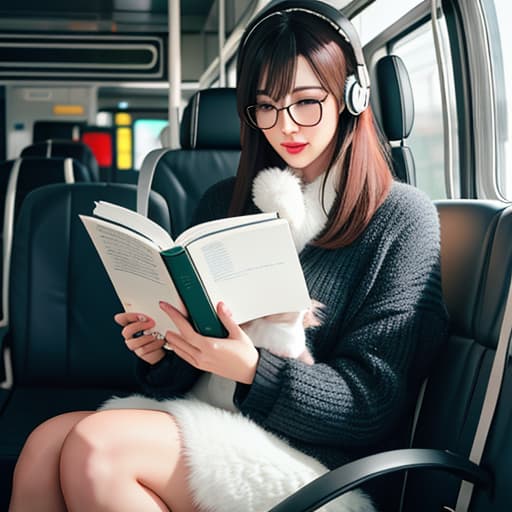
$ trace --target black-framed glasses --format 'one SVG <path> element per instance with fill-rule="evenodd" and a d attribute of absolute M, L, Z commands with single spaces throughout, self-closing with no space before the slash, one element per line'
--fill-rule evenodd
<path fill-rule="evenodd" d="M 248 106 L 245 110 L 248 123 L 255 128 L 264 130 L 273 128 L 277 124 L 279 112 L 285 109 L 294 123 L 300 126 L 307 127 L 311 127 L 320 123 L 323 114 L 322 105 L 328 96 L 328 94 L 322 99 L 302 99 L 283 107 L 279 108 L 267 103 L 262 103 Z"/>

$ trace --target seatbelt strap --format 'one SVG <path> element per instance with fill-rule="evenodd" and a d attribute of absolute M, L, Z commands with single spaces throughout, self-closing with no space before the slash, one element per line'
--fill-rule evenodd
<path fill-rule="evenodd" d="M 473 463 L 480 464 L 498 401 L 508 361 L 511 348 L 512 326 L 512 279 L 509 288 L 497 346 L 478 423 L 469 458 Z M 455 512 L 466 512 L 468 511 L 474 487 L 472 483 L 464 481 L 461 484 L 455 508 Z"/>
<path fill-rule="evenodd" d="M 142 215 L 147 216 L 148 212 L 149 194 L 150 196 L 151 186 L 156 167 L 160 159 L 168 150 L 168 148 L 156 149 L 147 154 L 142 163 L 139 173 L 137 184 L 137 212 Z"/>

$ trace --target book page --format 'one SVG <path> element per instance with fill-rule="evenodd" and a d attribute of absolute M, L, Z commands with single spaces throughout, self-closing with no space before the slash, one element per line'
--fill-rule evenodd
<path fill-rule="evenodd" d="M 104 201 L 98 201 L 93 211 L 94 215 L 117 223 L 145 236 L 154 242 L 162 250 L 172 247 L 174 243 L 169 233 L 159 225 L 150 219 L 130 209 L 111 203 Z"/>
<path fill-rule="evenodd" d="M 186 246 L 200 237 L 210 235 L 216 232 L 258 222 L 262 222 L 277 219 L 277 213 L 259 213 L 255 214 L 224 218 L 206 222 L 190 227 L 178 236 L 175 242 L 178 245 Z"/>
<path fill-rule="evenodd" d="M 254 224 L 237 229 L 222 231 L 208 237 L 201 238 L 189 244 L 187 248 L 192 259 L 214 306 L 220 301 L 224 301 L 231 310 L 236 323 L 242 323 L 265 315 L 303 310 L 310 306 L 309 294 L 287 221 L 283 219 L 275 219 L 274 221 Z"/>
<path fill-rule="evenodd" d="M 150 317 L 156 322 L 155 331 L 162 335 L 168 330 L 177 330 L 169 318 L 159 307 L 159 301 L 163 300 L 173 305 L 185 314 L 186 311 L 166 268 L 157 246 L 142 236 L 122 227 L 97 218 L 79 215 L 83 222 L 95 246 L 123 307 L 125 311 L 141 313 Z"/>

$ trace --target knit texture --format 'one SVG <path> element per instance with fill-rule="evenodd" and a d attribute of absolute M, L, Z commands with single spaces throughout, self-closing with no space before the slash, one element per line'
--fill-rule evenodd
<path fill-rule="evenodd" d="M 408 185 L 394 183 L 388 197 L 378 210 L 364 233 L 348 247 L 330 251 L 308 244 L 299 255 L 311 297 L 325 305 L 322 325 L 308 330 L 307 345 L 315 360 L 315 365 L 307 365 L 298 360 L 279 357 L 262 348 L 255 379 L 251 385 L 237 385 L 235 403 L 243 414 L 268 430 L 284 438 L 293 446 L 332 467 L 386 447 L 395 430 L 405 424 L 404 414 L 408 412 L 417 390 L 446 334 L 447 318 L 441 292 L 439 229 L 437 212 L 431 201 L 422 192 Z M 179 396 L 188 391 L 200 373 L 171 353 L 155 367 L 139 362 L 138 374 L 145 392 L 156 398 Z M 230 179 L 213 186 L 202 199 L 195 222 L 226 216 L 234 181 Z M 255 205 L 248 205 L 247 212 L 255 211 Z"/>

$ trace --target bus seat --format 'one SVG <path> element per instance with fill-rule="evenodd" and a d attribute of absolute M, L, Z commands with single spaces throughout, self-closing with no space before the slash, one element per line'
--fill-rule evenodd
<path fill-rule="evenodd" d="M 436 202 L 441 223 L 443 292 L 450 316 L 450 337 L 435 365 L 428 382 L 414 439 L 413 447 L 444 449 L 468 457 L 476 429 L 492 363 L 495 354 L 512 272 L 512 209 L 499 202 L 463 200 L 445 200 Z M 512 494 L 510 490 L 512 444 L 508 430 L 512 420 L 512 400 L 505 394 L 499 402 L 484 454 L 482 464 L 491 470 L 495 478 L 493 493 L 477 489 L 470 510 L 474 512 L 486 512 L 490 510 L 509 510 L 512 506 Z M 460 483 L 458 478 L 435 472 L 412 472 L 408 478 L 405 496 L 405 510 L 419 512 L 441 510 L 444 505 L 454 508 Z M 512 368 L 509 363 L 504 384 L 508 390 L 512 382 Z"/>
<path fill-rule="evenodd" d="M 184 111 L 180 128 L 181 149 L 171 150 L 157 150 L 163 153 L 156 166 L 152 182 L 152 189 L 159 192 L 167 201 L 171 215 L 171 232 L 174 238 L 189 226 L 194 211 L 200 198 L 210 186 L 223 179 L 236 174 L 240 153 L 240 128 L 236 102 L 236 88 L 213 88 L 195 92 Z"/>
<path fill-rule="evenodd" d="M 6 311 L 4 307 L 8 291 L 2 289 L 8 286 L 8 281 L 5 277 L 7 270 L 3 268 L 5 261 L 8 265 L 8 256 L 10 252 L 10 245 L 11 233 L 21 204 L 28 193 L 35 188 L 51 183 L 66 182 L 86 182 L 91 180 L 90 171 L 79 162 L 70 158 L 37 158 L 26 157 L 0 162 L 0 219 L 2 248 L 1 259 L 2 270 L 0 274 L 2 293 L 2 299 L 0 305 L 2 313 L 2 321 L 6 321 Z"/>
<path fill-rule="evenodd" d="M 313 504 L 324 504 L 323 498 L 365 483 L 372 485 L 384 476 L 408 469 L 401 506 L 384 502 L 378 504 L 380 512 L 425 512 L 454 510 L 461 481 L 461 474 L 489 483 L 488 489 L 477 484 L 470 507 L 470 512 L 504 511 L 512 508 L 511 472 L 512 444 L 509 427 L 512 422 L 512 400 L 509 393 L 500 397 L 480 468 L 467 463 L 477 425 L 499 334 L 512 274 L 512 208 L 497 201 L 469 200 L 444 200 L 436 202 L 441 224 L 441 263 L 443 292 L 450 317 L 450 330 L 448 340 L 439 353 L 426 384 L 410 449 L 387 452 L 369 456 L 331 471 L 275 507 L 271 512 L 295 512 L 299 510 L 316 510 Z M 512 384 L 512 367 L 509 362 L 503 385 L 508 390 Z"/>
<path fill-rule="evenodd" d="M 135 390 L 134 357 L 126 348 L 112 315 L 123 310 L 110 281 L 78 215 L 92 213 L 94 201 L 105 200 L 136 209 L 136 185 L 97 183 L 49 184 L 32 191 L 22 204 L 13 239 L 10 279 L 10 322 L 7 336 L 3 341 L 10 348 L 14 380 L 9 389 L 0 389 L 0 457 L 0 495 L 4 500 L 9 498 L 12 471 L 19 452 L 29 432 L 45 419 L 63 412 L 80 409 L 93 409 L 112 394 L 121 394 Z M 149 216 L 168 230 L 170 223 L 166 202 L 155 192 L 150 195 Z M 0 502 L 0 510 L 7 510 L 7 505 Z M 2 402 L 1 393 L 8 398 Z"/>
<path fill-rule="evenodd" d="M 79 141 L 52 139 L 42 142 L 38 142 L 24 148 L 19 156 L 24 157 L 69 157 L 79 162 L 89 169 L 91 176 L 91 181 L 99 181 L 99 169 L 97 160 L 89 146 Z"/>
<path fill-rule="evenodd" d="M 32 139 L 33 143 L 43 142 L 49 139 L 56 139 L 73 140 L 78 141 L 80 138 L 81 128 L 86 124 L 84 121 L 38 120 L 33 123 L 33 135 Z"/>
<path fill-rule="evenodd" d="M 396 55 L 386 55 L 377 62 L 376 71 L 377 87 L 381 114 L 380 125 L 391 146 L 391 154 L 395 175 L 400 181 L 416 185 L 416 180 L 414 159 L 410 148 L 406 143 L 414 125 L 414 98 L 407 70 L 401 58 Z"/>

